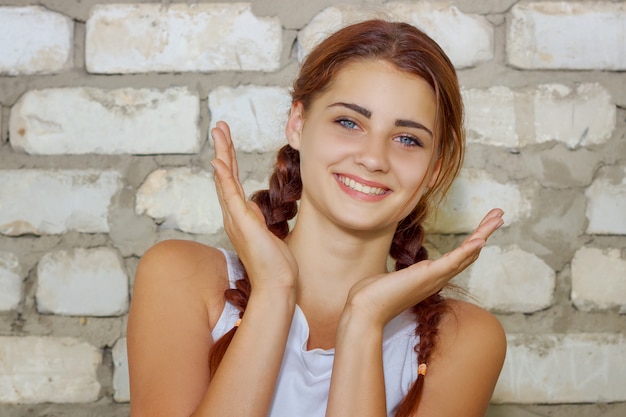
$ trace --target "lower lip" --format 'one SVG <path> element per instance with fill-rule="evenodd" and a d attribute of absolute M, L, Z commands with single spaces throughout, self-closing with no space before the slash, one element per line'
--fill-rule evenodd
<path fill-rule="evenodd" d="M 381 200 L 385 198 L 389 195 L 390 191 L 386 191 L 381 194 L 374 195 L 372 194 L 367 194 L 353 189 L 345 185 L 336 174 L 335 178 L 340 187 L 345 193 L 354 198 L 359 200 L 372 202 L 376 202 Z"/>

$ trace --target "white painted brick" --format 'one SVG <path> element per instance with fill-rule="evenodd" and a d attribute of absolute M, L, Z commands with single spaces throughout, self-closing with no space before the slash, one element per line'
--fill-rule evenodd
<path fill-rule="evenodd" d="M 114 368 L 113 380 L 114 398 L 116 402 L 130 402 L 129 376 L 128 363 L 126 337 L 117 340 L 112 350 L 112 357 Z"/>
<path fill-rule="evenodd" d="M 614 402 L 626 400 L 626 360 L 626 341 L 623 334 L 587 333 L 585 334 L 554 334 L 533 336 L 516 334 L 508 336 L 508 346 L 506 360 L 492 399 L 493 403 L 553 403 Z"/>
<path fill-rule="evenodd" d="M 73 36 L 74 24 L 70 18 L 40 7 L 0 7 L 0 28 L 2 28 L 2 35 L 0 39 L 0 75 L 43 74 L 55 73 L 73 67 Z"/>
<path fill-rule="evenodd" d="M 576 252 L 571 264 L 572 284 L 571 299 L 576 307 L 584 311 L 592 311 L 620 307 L 620 311 L 626 314 L 626 259 L 622 258 L 618 249 L 608 249 L 604 250 L 596 248 L 584 247 Z"/>
<path fill-rule="evenodd" d="M 589 186 L 585 192 L 588 201 L 587 205 L 586 216 L 589 221 L 586 232 L 590 234 L 613 234 L 626 235 L 626 200 L 626 168 L 622 168 L 621 176 L 621 180 L 615 180 L 606 176 L 600 176 Z"/>
<path fill-rule="evenodd" d="M 480 143 L 493 146 L 499 146 L 509 148 L 516 148 L 520 146 L 520 138 L 518 134 L 517 123 L 519 119 L 514 105 L 520 95 L 509 88 L 501 86 L 496 86 L 488 89 L 463 89 L 462 94 L 466 113 L 465 118 L 467 137 L 468 143 Z"/>
<path fill-rule="evenodd" d="M 35 155 L 83 154 L 89 153 L 106 154 L 124 154 L 196 153 L 201 145 L 198 122 L 200 107 L 198 94 L 181 87 L 160 91 L 152 89 L 130 89 L 105 90 L 93 88 L 71 88 L 28 91 L 12 108 L 10 120 L 10 138 L 13 148 Z"/>
<path fill-rule="evenodd" d="M 99 350 L 87 343 L 71 338 L 36 337 L 32 336 L 18 337 L 0 337 L 0 397 L 0 403 L 79 403 L 92 402 L 98 399 L 100 387 L 97 377 L 97 369 L 101 361 L 101 354 Z"/>
<path fill-rule="evenodd" d="M 0 252 L 0 311 L 9 311 L 16 308 L 21 300 L 23 291 L 22 278 L 22 272 L 19 263 L 19 259 L 14 254 L 7 252 Z"/>
<path fill-rule="evenodd" d="M 126 4 L 98 5 L 93 8 L 86 25 L 86 65 L 89 72 L 98 73 L 129 73 L 194 71 L 198 72 L 238 70 L 273 71 L 279 69 L 282 44 L 282 30 L 279 19 L 255 17 L 249 3 L 218 4 L 173 4 L 166 6 L 159 4 Z"/>
<path fill-rule="evenodd" d="M 217 121 L 222 120 L 229 123 L 233 137 L 233 142 L 237 150 L 248 152 L 268 152 L 275 151 L 286 142 L 284 127 L 286 123 L 291 103 L 291 97 L 286 89 L 277 87 L 241 86 L 236 88 L 224 87 L 218 87 L 209 93 L 209 107 L 214 125 Z"/>
<path fill-rule="evenodd" d="M 535 94 L 534 107 L 535 133 L 536 142 L 541 143 L 553 140 L 565 143 L 569 148 L 574 148 L 605 143 L 609 140 L 616 126 L 616 107 L 606 89 L 595 83 L 586 83 L 578 86 L 575 90 L 565 86 L 556 84 L 539 85 Z"/>
<path fill-rule="evenodd" d="M 626 18 L 626 5 L 622 2 L 604 2 L 600 1 L 572 2 L 524 2 L 516 4 L 512 9 L 508 21 L 506 46 L 508 62 L 514 66 L 527 69 L 581 69 L 622 70 L 626 69 L 626 42 L 624 22 Z"/>
<path fill-rule="evenodd" d="M 530 212 L 530 201 L 513 183 L 503 184 L 496 181 L 485 171 L 470 169 L 463 169 L 453 184 L 445 199 L 433 215 L 426 226 L 427 230 L 432 233 L 467 233 L 474 230 L 490 209 L 498 207 L 504 210 L 505 227 L 528 216 Z"/>
<path fill-rule="evenodd" d="M 5 201 L 11 204 L 0 204 L 0 233 L 12 236 L 27 234 L 59 234 L 71 231 L 90 233 L 108 232 L 109 228 L 107 221 L 108 210 L 112 197 L 122 188 L 121 175 L 114 171 L 82 170 L 25 170 L 0 170 L 0 201 Z"/>
<path fill-rule="evenodd" d="M 533 89 L 513 90 L 499 85 L 488 89 L 464 89 L 462 93 L 466 110 L 467 137 L 469 142 L 511 148 L 516 148 L 551 141 L 562 142 L 571 149 L 605 143 L 610 139 L 616 126 L 616 108 L 608 91 L 597 83 L 583 83 L 574 88 L 557 84 L 549 84 L 539 85 Z"/>
<path fill-rule="evenodd" d="M 45 254 L 41 259 L 38 265 L 38 284 L 36 292 L 37 310 L 41 313 L 49 313 L 61 315 L 88 316 L 115 316 L 123 314 L 128 311 L 129 297 L 129 281 L 121 259 L 115 249 L 103 248 L 87 249 L 78 248 L 72 251 L 58 251 Z"/>
<path fill-rule="evenodd" d="M 442 2 L 390 2 L 383 6 L 372 8 L 361 5 L 339 5 L 330 7 L 317 14 L 305 28 L 299 32 L 297 45 L 298 57 L 300 61 L 323 39 L 340 28 L 356 22 L 370 18 L 388 18 L 409 23 L 421 29 L 435 40 L 443 49 L 457 68 L 471 67 L 481 62 L 493 60 L 493 26 L 482 16 L 461 13 L 456 7 Z"/>
<path fill-rule="evenodd" d="M 469 268 L 468 290 L 482 306 L 493 311 L 530 313 L 547 308 L 552 304 L 555 285 L 555 271 L 551 268 L 540 258 L 513 245 L 509 247 L 488 246 L 482 249 L 479 259 Z"/>
<path fill-rule="evenodd" d="M 264 190 L 269 188 L 269 178 L 265 178 L 264 180 L 260 181 L 253 179 L 249 179 L 245 180 L 242 184 L 246 197 L 249 198 L 256 192 L 260 190 Z"/>
<path fill-rule="evenodd" d="M 450 58 L 453 64 L 458 68 L 470 67 L 493 59 L 494 39 L 493 26 L 482 16 L 462 13 L 456 7 L 444 2 L 392 2 L 387 6 L 396 20 L 405 19 L 410 23 L 422 29 L 438 43 Z"/>
<path fill-rule="evenodd" d="M 185 232 L 203 234 L 210 234 L 218 232 L 222 227 L 222 214 L 216 192 L 212 174 L 208 171 L 186 167 L 181 168 L 159 169 L 149 175 L 137 192 L 135 209 L 137 214 L 144 214 L 157 219 L 165 219 L 160 227 L 180 229 Z"/>

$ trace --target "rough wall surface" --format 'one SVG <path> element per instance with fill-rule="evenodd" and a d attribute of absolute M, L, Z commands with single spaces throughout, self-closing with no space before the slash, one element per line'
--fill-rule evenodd
<path fill-rule="evenodd" d="M 372 16 L 394 16 L 423 28 L 443 46 L 458 69 L 467 111 L 468 155 L 461 175 L 429 229 L 432 253 L 443 253 L 458 244 L 490 207 L 504 207 L 506 224 L 494 237 L 478 262 L 455 280 L 501 319 L 509 338 L 508 356 L 488 416 L 618 417 L 626 414 L 626 4 L 622 1 L 556 1 L 476 0 L 377 2 L 362 0 L 254 0 L 249 3 L 194 1 L 0 0 L 0 403 L 1 416 L 128 416 L 129 402 L 125 340 L 126 317 L 136 263 L 148 247 L 165 238 L 184 238 L 227 247 L 209 165 L 213 152 L 207 132 L 217 119 L 231 121 L 245 188 L 251 192 L 265 185 L 274 150 L 283 143 L 282 124 L 289 106 L 288 89 L 301 60 L 320 37 L 349 22 Z"/>

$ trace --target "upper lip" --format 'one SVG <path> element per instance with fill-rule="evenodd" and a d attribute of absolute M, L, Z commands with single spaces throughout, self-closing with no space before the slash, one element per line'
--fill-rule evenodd
<path fill-rule="evenodd" d="M 337 175 L 335 176 L 348 178 L 354 180 L 354 181 L 366 186 L 380 188 L 384 190 L 390 190 L 390 188 L 383 184 L 378 182 L 367 180 L 357 176 L 349 174 L 341 173 L 339 173 L 334 175 Z"/>

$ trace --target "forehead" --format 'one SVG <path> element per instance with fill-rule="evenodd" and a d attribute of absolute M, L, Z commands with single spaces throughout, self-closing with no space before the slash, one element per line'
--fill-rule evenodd
<path fill-rule="evenodd" d="M 338 70 L 325 90 L 318 98 L 322 101 L 350 98 L 359 101 L 355 104 L 363 105 L 368 103 L 372 106 L 380 107 L 383 103 L 399 109 L 403 107 L 407 110 L 416 110 L 421 107 L 435 107 L 435 94 L 429 83 L 417 75 L 400 70 L 387 61 L 375 60 L 360 60 L 346 65 Z"/>

